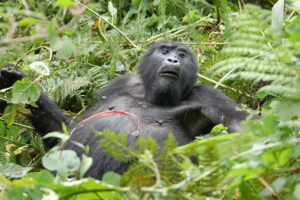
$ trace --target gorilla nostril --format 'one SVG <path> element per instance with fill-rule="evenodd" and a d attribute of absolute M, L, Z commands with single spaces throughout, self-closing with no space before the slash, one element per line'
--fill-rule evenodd
<path fill-rule="evenodd" d="M 168 62 L 172 62 L 172 59 L 168 58 L 170 59 L 167 59 Z"/>
<path fill-rule="evenodd" d="M 178 60 L 173 60 L 173 63 L 178 63 Z"/>

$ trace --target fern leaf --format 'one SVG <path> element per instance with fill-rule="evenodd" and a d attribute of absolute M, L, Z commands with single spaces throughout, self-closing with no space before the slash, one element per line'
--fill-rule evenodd
<path fill-rule="evenodd" d="M 260 91 L 268 91 L 274 94 L 288 94 L 295 93 L 296 86 L 300 84 L 300 76 L 299 72 L 300 62 L 299 55 L 295 55 L 292 53 L 298 51 L 289 51 L 289 49 L 298 48 L 297 44 L 290 42 L 283 43 L 282 46 L 271 45 L 274 43 L 270 32 L 271 12 L 252 5 L 247 5 L 245 8 L 247 12 L 243 12 L 232 20 L 228 26 L 232 31 L 230 38 L 229 46 L 224 48 L 221 52 L 221 59 L 210 68 L 213 73 L 213 76 L 226 74 L 226 80 L 236 80 L 238 79 L 246 81 L 254 85 L 261 87 Z"/>

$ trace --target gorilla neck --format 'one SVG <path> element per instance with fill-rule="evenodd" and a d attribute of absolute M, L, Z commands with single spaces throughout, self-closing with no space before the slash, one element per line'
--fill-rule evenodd
<path fill-rule="evenodd" d="M 172 106 L 178 104 L 182 99 L 182 94 L 181 89 L 173 85 L 169 84 L 165 84 L 165 85 L 155 83 L 149 87 L 149 85 L 145 85 L 145 98 L 149 101 L 154 104 L 161 105 Z"/>

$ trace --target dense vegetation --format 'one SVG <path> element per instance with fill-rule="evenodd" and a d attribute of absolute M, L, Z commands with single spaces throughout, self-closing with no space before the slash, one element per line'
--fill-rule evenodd
<path fill-rule="evenodd" d="M 270 0 L 267 4 L 259 5 L 259 1 L 250 1 L 248 5 L 241 1 L 227 1 L 141 0 L 85 1 L 69 0 L 43 1 L 24 0 L 0 2 L 0 66 L 10 63 L 25 72 L 28 77 L 16 82 L 12 87 L 0 91 L 0 106 L 5 102 L 9 104 L 0 116 L 0 199 L 207 199 L 285 199 L 300 200 L 300 60 L 300 2 L 295 0 L 286 2 L 279 0 L 274 6 Z M 61 150 L 58 146 L 48 152 L 43 147 L 41 138 L 35 133 L 26 117 L 30 114 L 24 104 L 34 105 L 40 94 L 39 89 L 46 93 L 65 110 L 66 114 L 74 118 L 79 115 L 95 102 L 93 92 L 104 87 L 112 79 L 127 72 L 136 73 L 135 69 L 140 57 L 152 42 L 165 39 L 179 41 L 188 45 L 195 51 L 199 64 L 199 82 L 213 84 L 238 102 L 262 112 L 262 119 L 255 121 L 245 120 L 239 133 L 227 134 L 226 128 L 221 125 L 216 126 L 209 135 L 199 137 L 192 143 L 178 148 L 171 133 L 163 149 L 159 149 L 154 139 L 140 137 L 136 147 L 127 146 L 124 134 L 118 138 L 113 132 L 105 131 L 101 134 L 104 138 L 98 142 L 109 154 L 122 161 L 135 160 L 127 172 L 122 175 L 111 172 L 105 174 L 102 180 L 83 178 L 92 161 L 88 155 L 89 147 L 83 147 L 87 154 L 80 159 L 72 150 Z M 68 137 L 66 128 L 63 133 L 52 133 L 48 136 L 60 137 L 64 142 Z M 188 157 L 195 156 L 198 164 L 192 163 Z M 48 170 L 57 171 L 57 176 L 52 175 Z"/>

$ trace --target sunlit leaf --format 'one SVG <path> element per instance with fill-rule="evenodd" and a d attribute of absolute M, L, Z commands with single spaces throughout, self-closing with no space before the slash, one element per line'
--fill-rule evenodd
<path fill-rule="evenodd" d="M 12 125 L 14 121 L 17 114 L 17 111 L 20 106 L 21 105 L 15 104 L 10 104 L 12 105 L 8 105 L 5 109 L 4 114 L 4 119 L 7 124 L 8 125 Z"/>
<path fill-rule="evenodd" d="M 71 0 L 57 0 L 55 4 L 56 6 L 65 7 L 73 7 L 74 2 Z"/>
<path fill-rule="evenodd" d="M 30 104 L 34 105 L 34 103 L 38 100 L 40 95 L 40 91 L 39 90 L 35 84 L 31 82 L 29 78 L 26 77 L 21 80 L 18 80 L 13 86 L 12 91 L 12 95 L 10 100 L 9 98 L 9 103 L 17 104 L 21 103 L 22 104 Z"/>
<path fill-rule="evenodd" d="M 70 172 L 74 172 L 75 171 L 79 168 L 80 164 L 80 160 L 75 151 L 69 150 L 63 150 L 61 151 L 51 151 L 46 154 L 42 159 L 42 163 L 45 168 L 51 171 L 57 171 L 63 180 L 64 179 L 68 176 Z"/>
<path fill-rule="evenodd" d="M 41 61 L 38 61 L 34 62 L 30 64 L 29 65 L 30 69 L 31 69 L 38 74 L 45 76 L 48 76 L 50 73 L 49 66 L 48 68 L 47 64 Z"/>
<path fill-rule="evenodd" d="M 0 175 L 4 175 L 11 178 L 19 178 L 27 174 L 31 169 L 31 167 L 23 167 L 17 164 L 13 163 L 8 163 L 2 166 L 0 162 Z"/>
<path fill-rule="evenodd" d="M 108 9 L 112 17 L 112 23 L 115 24 L 117 23 L 117 10 L 113 5 L 111 1 L 109 1 L 108 4 Z"/>
<path fill-rule="evenodd" d="M 103 182 L 116 186 L 120 186 L 121 184 L 121 176 L 119 174 L 112 172 L 108 172 L 104 174 L 102 180 Z"/>
<path fill-rule="evenodd" d="M 82 157 L 82 159 L 80 169 L 80 177 L 81 179 L 88 170 L 91 166 L 93 162 L 93 159 L 92 158 L 87 156 L 83 154 Z"/>
<path fill-rule="evenodd" d="M 275 3 L 272 9 L 272 25 L 273 35 L 278 36 L 280 36 L 282 32 L 283 26 L 284 8 L 284 0 L 278 0 L 277 3 Z"/>
<path fill-rule="evenodd" d="M 18 22 L 18 26 L 23 26 L 34 25 L 42 23 L 38 20 L 33 18 L 30 18 L 26 17 L 22 19 Z"/>
<path fill-rule="evenodd" d="M 63 143 L 66 142 L 69 138 L 70 136 L 67 134 L 62 133 L 58 132 L 51 132 L 47 134 L 42 138 L 50 138 L 52 137 L 61 139 L 62 144 Z"/>

